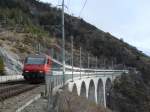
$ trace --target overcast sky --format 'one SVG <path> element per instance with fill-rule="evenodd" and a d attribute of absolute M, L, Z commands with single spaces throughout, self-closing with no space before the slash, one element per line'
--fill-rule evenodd
<path fill-rule="evenodd" d="M 81 14 L 81 17 L 88 22 L 94 25 L 100 29 L 106 32 L 110 32 L 110 33 L 118 38 L 122 38 L 127 42 L 141 50 L 150 55 L 150 0 L 88 0 L 86 5 L 84 9 Z M 68 8 L 67 10 L 65 11 L 78 17 L 85 0 L 65 0 L 65 4 L 69 7 Z M 62 0 L 40 0 L 42 1 L 50 3 L 56 6 L 61 3 Z"/>

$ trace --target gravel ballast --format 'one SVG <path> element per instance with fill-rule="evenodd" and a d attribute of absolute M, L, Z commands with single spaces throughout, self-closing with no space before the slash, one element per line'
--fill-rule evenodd
<path fill-rule="evenodd" d="M 43 98 L 41 98 L 39 99 L 28 106 L 23 110 L 20 112 L 47 112 L 47 100 Z"/>
<path fill-rule="evenodd" d="M 42 93 L 43 91 L 44 93 L 44 89 L 45 87 L 46 86 L 42 85 L 41 86 L 36 88 L 32 90 L 21 94 L 14 97 L 8 99 L 2 102 L 0 102 L 0 112 L 16 112 L 16 110 L 26 104 L 26 102 L 29 102 L 30 100 L 36 98 L 34 97 Z"/>

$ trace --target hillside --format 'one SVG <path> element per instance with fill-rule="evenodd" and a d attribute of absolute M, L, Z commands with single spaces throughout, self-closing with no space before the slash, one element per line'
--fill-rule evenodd
<path fill-rule="evenodd" d="M 149 112 L 148 106 L 150 103 L 150 99 L 148 94 L 150 91 L 149 83 L 150 77 L 150 57 L 149 57 L 138 50 L 134 47 L 124 42 L 121 38 L 120 40 L 115 37 L 109 33 L 102 31 L 94 26 L 88 23 L 82 19 L 65 14 L 65 28 L 66 46 L 68 53 L 70 50 L 70 37 L 72 36 L 74 37 L 75 53 L 76 57 L 80 55 L 78 53 L 80 45 L 84 51 L 82 55 L 85 56 L 83 60 L 83 64 L 86 65 L 87 56 L 87 52 L 89 52 L 91 56 L 98 57 L 99 66 L 104 64 L 110 66 L 113 60 L 115 64 L 124 64 L 128 67 L 135 67 L 141 73 L 137 75 L 130 75 L 125 78 L 120 78 L 114 85 L 112 99 L 117 94 L 121 95 L 125 99 L 131 99 L 127 102 L 123 102 L 122 97 L 118 97 L 116 101 L 121 101 L 119 106 L 116 108 L 119 112 L 123 112 L 122 110 L 122 105 L 124 105 L 124 112 L 141 112 L 140 108 L 135 111 L 129 109 L 137 107 L 145 107 L 143 112 Z M 36 52 L 38 43 L 40 43 L 42 50 L 46 51 L 50 48 L 55 44 L 61 46 L 61 10 L 50 6 L 52 5 L 44 3 L 34 0 L 0 0 L 0 47 L 7 47 L 13 52 L 17 54 L 22 58 L 28 54 Z M 134 102 L 133 100 L 138 98 L 142 98 L 137 101 L 145 103 L 140 104 L 136 103 L 136 99 Z M 133 90 L 125 87 L 129 85 L 133 85 Z M 74 64 L 78 67 L 78 62 Z M 127 108 L 130 104 L 131 108 Z M 134 95 L 138 96 L 140 97 L 134 97 Z M 123 93 L 127 90 L 126 94 Z M 123 86 L 117 86 L 121 84 Z M 145 89 L 139 89 L 143 87 Z M 137 78 L 139 81 L 136 82 Z M 117 102 L 113 104 L 117 104 Z M 129 105 L 126 104 L 129 103 Z"/>

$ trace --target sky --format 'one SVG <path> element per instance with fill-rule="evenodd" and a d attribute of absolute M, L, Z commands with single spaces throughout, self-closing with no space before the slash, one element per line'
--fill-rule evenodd
<path fill-rule="evenodd" d="M 80 12 L 82 8 L 85 1 L 86 0 L 65 0 L 65 3 L 67 7 L 65 10 L 68 13 L 77 17 L 79 17 L 79 16 L 88 22 L 94 25 L 100 29 L 106 32 L 110 32 L 113 35 L 118 38 L 123 38 L 124 41 L 136 47 L 140 50 L 149 55 L 150 55 L 150 6 L 150 0 L 87 0 L 86 6 L 85 7 L 80 16 Z M 58 6 L 58 4 L 61 5 L 62 0 L 40 0 L 44 2 L 50 3 L 54 6 Z"/>

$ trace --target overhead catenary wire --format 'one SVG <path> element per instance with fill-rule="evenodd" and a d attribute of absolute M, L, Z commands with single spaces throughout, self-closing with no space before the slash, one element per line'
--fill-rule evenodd
<path fill-rule="evenodd" d="M 59 6 L 60 2 L 60 0 L 57 1 L 57 6 Z"/>
<path fill-rule="evenodd" d="M 68 10 L 70 6 L 70 0 L 68 0 L 67 4 Z"/>
<path fill-rule="evenodd" d="M 72 0 L 68 0 L 67 3 L 68 4 L 64 6 L 67 8 L 68 13 L 72 14 L 74 14 L 70 12 L 72 12 L 70 4 L 72 3 L 70 3 L 71 1 Z M 80 18 L 83 11 L 88 1 L 89 0 L 85 0 L 81 9 L 79 12 L 78 18 L 79 17 Z"/>
<path fill-rule="evenodd" d="M 67 0 L 67 2 L 66 5 L 64 4 L 64 6 L 67 9 L 67 11 L 69 11 L 70 13 L 73 12 L 71 11 L 71 6 L 70 5 L 71 5 L 71 0 Z M 79 15 L 81 15 L 81 13 L 82 13 L 87 3 L 87 0 L 83 1 L 83 4 L 81 8 L 80 13 Z M 78 65 L 81 65 L 78 63 Z M 58 0 L 59 2 L 60 0 Z M 80 57 L 80 56 L 77 56 Z M 78 55 L 80 55 L 78 54 Z M 59 6 L 60 6 L 60 5 Z M 70 11 L 71 11 L 71 12 Z M 79 22 L 79 21 L 78 21 Z M 75 55 L 75 54 L 74 54 Z M 87 62 L 87 61 L 86 61 Z M 71 64 L 71 63 L 70 63 Z"/>
<path fill-rule="evenodd" d="M 83 5 L 83 6 L 80 11 L 79 16 L 80 17 L 86 5 L 88 0 L 85 0 L 84 4 Z"/>

